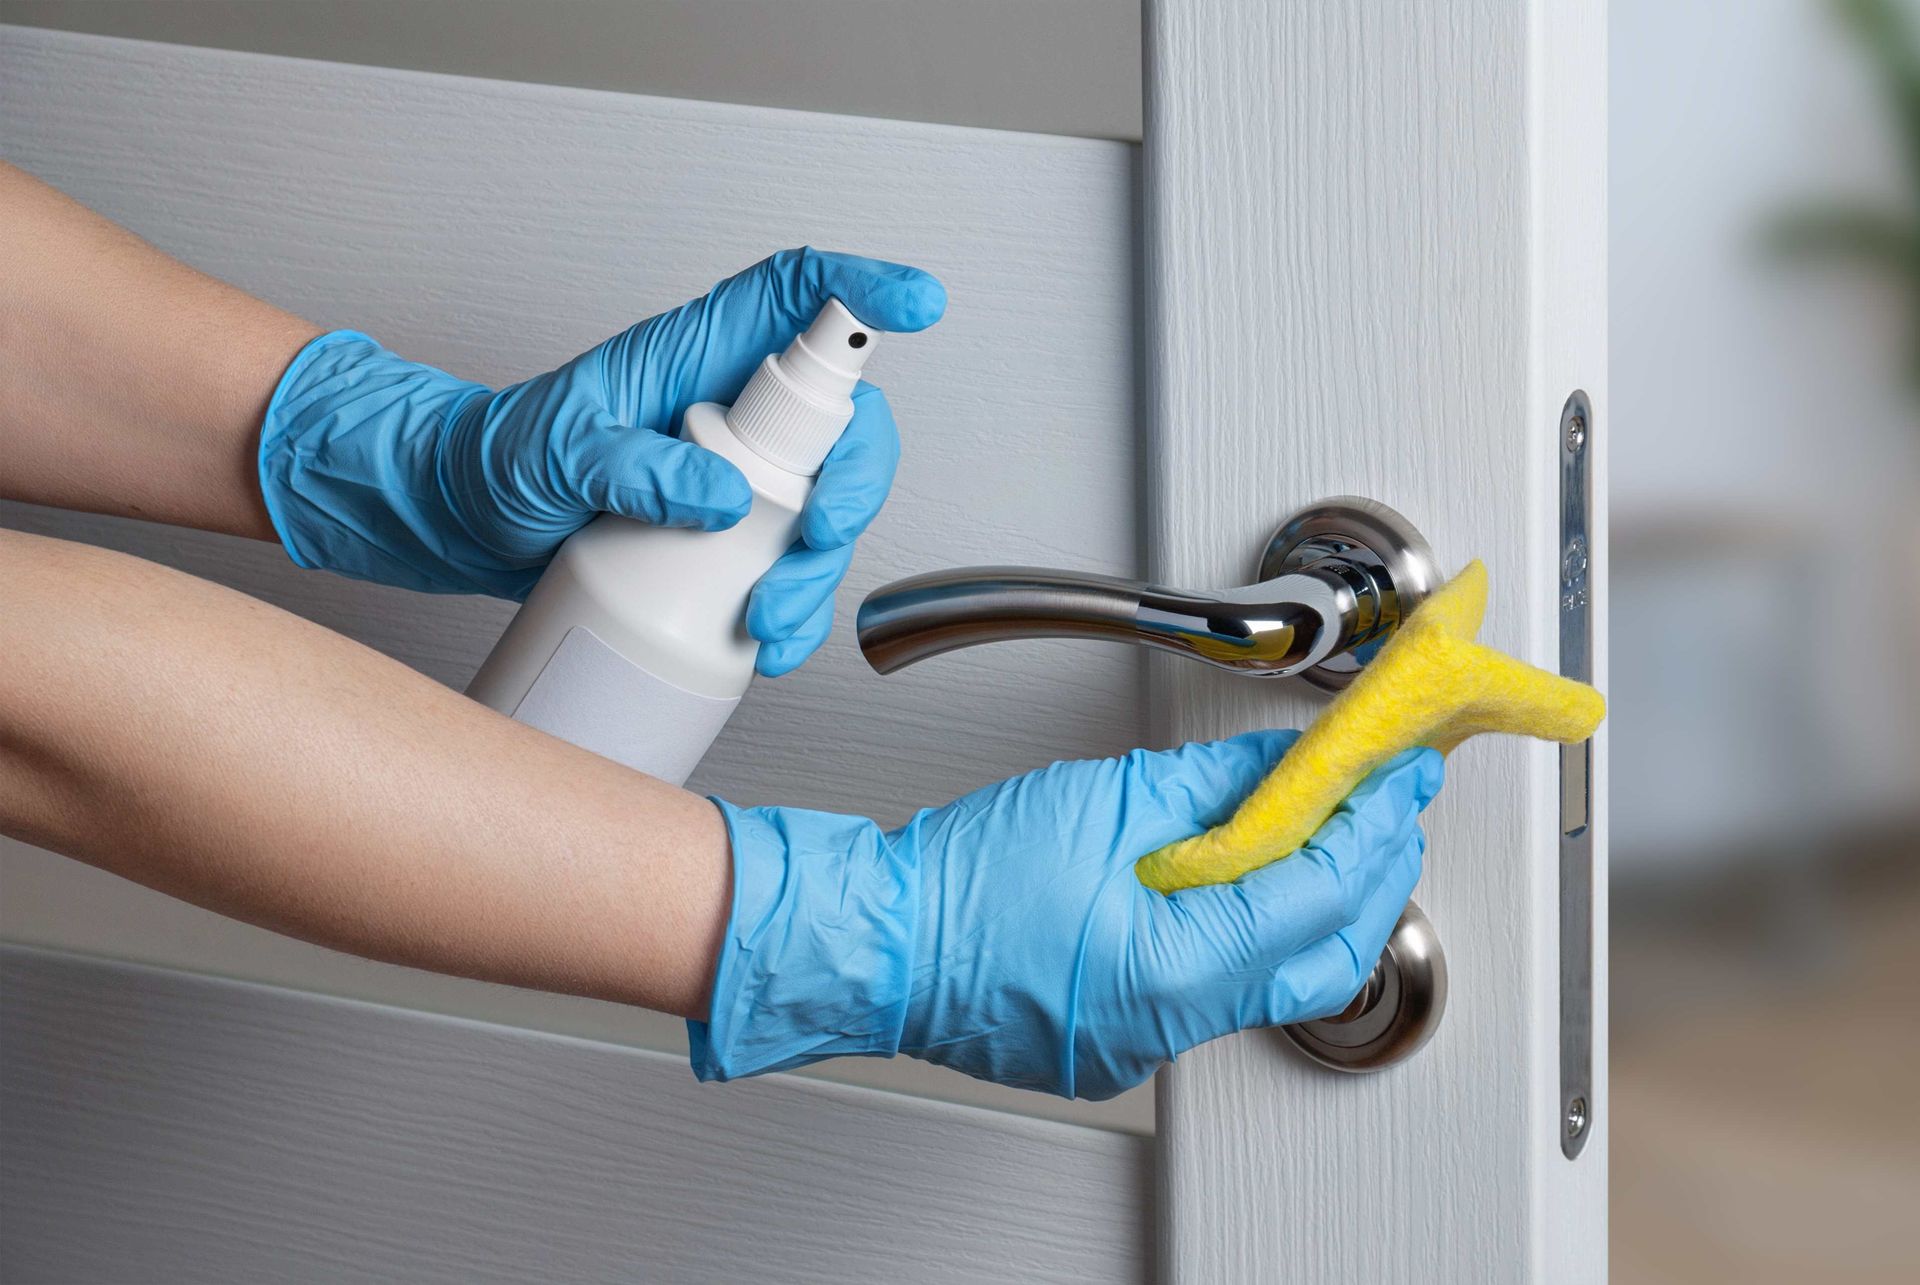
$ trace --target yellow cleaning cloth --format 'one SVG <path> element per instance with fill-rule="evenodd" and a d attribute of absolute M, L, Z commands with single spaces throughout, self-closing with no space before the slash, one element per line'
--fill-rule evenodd
<path fill-rule="evenodd" d="M 1504 731 L 1572 744 L 1591 736 L 1604 715 L 1604 699 L 1592 687 L 1545 672 L 1475 642 L 1488 596 L 1485 567 L 1477 560 L 1424 601 L 1346 690 L 1322 713 L 1228 821 L 1206 833 L 1168 845 L 1140 859 L 1135 869 L 1142 884 L 1164 893 L 1195 886 L 1232 881 L 1301 847 L 1371 771 L 1404 749 L 1425 745 L 1447 753 L 1471 735 Z"/>

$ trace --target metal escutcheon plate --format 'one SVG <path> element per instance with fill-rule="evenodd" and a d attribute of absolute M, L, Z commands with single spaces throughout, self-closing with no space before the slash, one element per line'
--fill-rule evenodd
<path fill-rule="evenodd" d="M 1447 995 L 1447 973 L 1444 954 L 1432 924 L 1418 906 L 1410 903 L 1398 922 L 1373 974 L 1349 1007 L 1338 1015 L 1281 1027 L 1282 1033 L 1302 1052 L 1321 1065 L 1341 1072 L 1360 1073 L 1384 1069 L 1408 1058 L 1432 1036 L 1444 1011 Z"/>
<path fill-rule="evenodd" d="M 1265 581 L 1293 572 L 1328 557 L 1341 557 L 1366 569 L 1374 578 L 1386 618 L 1378 640 L 1332 658 L 1300 675 L 1309 683 L 1333 692 L 1348 686 L 1397 626 L 1440 582 L 1439 568 L 1430 547 L 1412 523 L 1387 505 L 1359 496 L 1338 496 L 1315 503 L 1291 515 L 1272 535 L 1259 562 L 1257 580 Z"/>

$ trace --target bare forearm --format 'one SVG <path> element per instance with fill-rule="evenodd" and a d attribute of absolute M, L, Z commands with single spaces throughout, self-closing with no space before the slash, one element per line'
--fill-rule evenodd
<path fill-rule="evenodd" d="M 319 331 L 313 325 L 188 267 L 17 169 L 0 162 L 0 459 L 0 497 L 143 518 L 273 540 L 253 459 L 266 402 L 293 355 Z"/>
<path fill-rule="evenodd" d="M 0 829 L 224 914 L 364 956 L 441 971 L 702 1016 L 732 887 L 725 825 L 708 802 L 502 718 L 367 648 L 245 596 L 124 555 L 0 530 L 0 657 Z"/>

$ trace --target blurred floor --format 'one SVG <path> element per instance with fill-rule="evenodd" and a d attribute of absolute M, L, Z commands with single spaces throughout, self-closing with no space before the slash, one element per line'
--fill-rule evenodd
<path fill-rule="evenodd" d="M 1688 890 L 1618 905 L 1613 940 L 1612 1123 L 1612 1255 L 1614 1279 L 1625 1282 L 1911 1282 L 1920 1279 L 1920 850 L 1910 838 L 1879 843 L 1866 859 L 1826 864 L 1817 885 L 1798 874 Z M 1781 916 L 1782 897 L 1794 903 L 1795 914 Z"/>

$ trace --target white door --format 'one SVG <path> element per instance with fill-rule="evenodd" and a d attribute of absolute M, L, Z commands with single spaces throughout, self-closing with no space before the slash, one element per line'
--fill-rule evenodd
<path fill-rule="evenodd" d="M 1270 526 L 1305 501 L 1350 492 L 1389 502 L 1421 527 L 1448 568 L 1481 555 L 1495 578 L 1488 638 L 1537 664 L 1558 665 L 1558 416 L 1570 391 L 1585 388 L 1604 430 L 1602 0 L 1330 0 L 1309 4 L 1165 0 L 1148 5 L 1145 165 L 1128 145 L 635 98 L 20 31 L 0 30 L 0 148 L 189 260 L 326 323 L 361 325 L 415 355 L 484 379 L 521 375 L 789 240 L 813 239 L 927 264 L 953 288 L 949 320 L 889 353 L 884 378 L 911 436 L 899 491 L 857 562 L 845 602 L 894 576 L 969 563 L 1028 562 L 1203 588 L 1244 582 Z M 1560 1142 L 1559 758 L 1540 746 L 1467 747 L 1434 814 L 1425 904 L 1451 960 L 1451 1000 L 1433 1042 L 1391 1071 L 1347 1077 L 1304 1063 L 1272 1032 L 1226 1041 L 1188 1056 L 1147 1096 L 1094 1108 L 997 1093 L 913 1064 L 830 1067 L 832 1078 L 694 1089 L 670 1052 L 676 1032 L 632 1014 L 379 969 L 222 923 L 17 845 L 0 855 L 0 936 L 57 951 L 0 947 L 5 1219 L 0 1256 L 23 1276 L 106 1279 L 165 1263 L 177 1278 L 1148 1280 L 1202 1281 L 1587 1280 L 1604 1276 L 1604 1020 L 1596 1022 L 1586 1146 L 1570 1161 Z M 849 626 L 797 679 L 758 687 L 703 774 L 710 790 L 888 816 L 1049 759 L 1308 719 L 1317 699 L 1293 682 L 1237 678 L 1099 642 L 1000 643 L 879 681 L 860 662 Z M 505 620 L 501 604 L 417 597 L 295 572 L 274 551 L 218 538 L 8 505 L 0 521 L 122 547 L 236 584 L 461 683 Z M 1593 939 L 1604 942 L 1604 863 L 1596 852 Z M 91 963 L 71 951 L 128 956 L 158 968 Z M 193 970 L 278 984 L 242 988 Z"/>
<path fill-rule="evenodd" d="M 1420 526 L 1448 570 L 1481 556 L 1494 586 L 1484 639 L 1549 670 L 1560 668 L 1562 409 L 1577 388 L 1594 402 L 1593 636 L 1605 687 L 1605 0 L 1322 0 L 1152 0 L 1148 7 L 1145 199 L 1153 518 L 1147 539 L 1156 577 L 1175 584 L 1232 582 L 1286 511 L 1321 495 L 1354 492 L 1389 503 Z M 1269 1032 L 1200 1049 L 1161 1076 L 1162 1250 L 1167 1281 L 1569 1282 L 1606 1279 L 1605 846 L 1595 842 L 1590 931 L 1595 1005 L 1571 1034 L 1593 1040 L 1587 1093 L 1562 1093 L 1560 752 L 1507 739 L 1459 749 L 1427 826 L 1432 846 L 1419 892 L 1449 958 L 1449 1004 L 1434 1039 L 1404 1064 L 1368 1077 L 1331 1074 L 1294 1056 Z M 1163 662 L 1153 680 L 1169 739 L 1309 720 L 1317 701 L 1297 684 L 1257 684 Z M 1585 1109 L 1582 1147 L 1564 1146 L 1568 1112 Z M 1603 735 L 1594 800 L 1605 799 Z"/>

